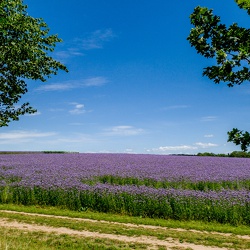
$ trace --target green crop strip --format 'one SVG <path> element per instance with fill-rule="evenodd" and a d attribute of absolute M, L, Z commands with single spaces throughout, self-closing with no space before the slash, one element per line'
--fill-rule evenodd
<path fill-rule="evenodd" d="M 110 175 L 104 175 L 100 176 L 96 176 L 88 179 L 82 179 L 82 183 L 94 186 L 98 183 L 116 185 L 123 185 L 121 186 L 129 185 L 144 186 L 156 188 L 165 188 L 184 189 L 202 191 L 219 191 L 224 189 L 237 190 L 241 190 L 243 189 L 250 190 L 250 180 L 245 180 L 223 181 L 214 182 L 210 181 L 199 181 L 195 182 L 186 180 L 173 180 L 175 181 L 162 180 L 158 181 L 158 180 L 147 178 L 125 177 Z"/>

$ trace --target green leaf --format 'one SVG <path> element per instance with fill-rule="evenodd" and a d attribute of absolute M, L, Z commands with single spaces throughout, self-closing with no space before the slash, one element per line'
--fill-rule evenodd
<path fill-rule="evenodd" d="M 203 74 L 216 83 L 227 82 L 229 87 L 242 83 L 250 80 L 250 69 L 242 65 L 250 64 L 250 29 L 240 27 L 235 23 L 227 28 L 225 24 L 220 23 L 220 17 L 214 15 L 212 11 L 205 7 L 197 6 L 190 16 L 190 21 L 195 27 L 191 29 L 190 34 L 187 39 L 190 42 L 191 46 L 195 48 L 198 53 L 207 58 L 215 58 L 216 62 L 216 66 L 209 66 L 204 69 Z M 243 4 L 245 8 L 249 8 L 249 1 L 239 1 L 236 3 Z"/>
<path fill-rule="evenodd" d="M 0 126 L 7 126 L 10 121 L 19 119 L 19 116 L 28 113 L 32 113 L 36 111 L 27 103 L 22 104 L 20 108 L 15 108 L 15 104 L 19 103 L 22 96 L 28 91 L 25 80 L 29 79 L 36 80 L 46 81 L 48 77 L 56 74 L 60 69 L 68 72 L 67 67 L 55 60 L 50 56 L 50 52 L 53 52 L 57 43 L 63 41 L 56 35 L 50 35 L 48 25 L 40 18 L 33 18 L 26 13 L 27 6 L 23 4 L 23 0 L 2 0 L 0 3 L 0 85 L 0 103 L 1 107 L 0 112 Z"/>

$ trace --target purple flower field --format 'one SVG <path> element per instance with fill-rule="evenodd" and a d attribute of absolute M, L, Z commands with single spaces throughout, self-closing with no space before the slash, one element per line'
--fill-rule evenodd
<path fill-rule="evenodd" d="M 9 202 L 23 204 L 36 204 L 66 207 L 77 210 L 90 209 L 105 212 L 121 213 L 139 216 L 170 218 L 187 220 L 194 219 L 209 221 L 218 221 L 224 223 L 233 223 L 250 224 L 250 158 L 207 157 L 189 156 L 141 155 L 126 154 L 1 154 L 0 159 L 0 202 L 4 203 Z"/>
<path fill-rule="evenodd" d="M 150 178 L 156 180 L 178 181 L 183 180 L 187 180 L 192 182 L 205 181 L 219 182 L 224 181 L 250 180 L 250 159 L 246 158 L 207 157 L 187 156 L 140 155 L 127 154 L 8 154 L 4 155 L 0 155 L 0 177 L 16 176 L 22 178 L 22 183 L 29 185 L 56 185 L 64 187 L 64 185 L 68 186 L 81 185 L 81 179 L 86 179 L 98 176 L 111 175 L 125 177 L 133 177 L 141 179 Z"/>

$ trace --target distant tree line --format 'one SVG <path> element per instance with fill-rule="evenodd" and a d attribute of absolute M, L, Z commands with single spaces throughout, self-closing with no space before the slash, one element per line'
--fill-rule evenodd
<path fill-rule="evenodd" d="M 238 151 L 233 151 L 233 152 L 226 154 L 220 154 L 222 153 L 217 154 L 209 152 L 198 153 L 197 156 L 205 156 L 220 157 L 233 157 L 246 158 L 250 158 L 250 152 Z"/>

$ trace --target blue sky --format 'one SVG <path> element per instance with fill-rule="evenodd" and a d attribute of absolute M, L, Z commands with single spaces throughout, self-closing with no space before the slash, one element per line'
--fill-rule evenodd
<path fill-rule="evenodd" d="M 250 87 L 249 82 L 229 89 L 225 84 L 216 85 L 208 79 L 202 76 L 202 68 L 212 64 L 214 60 L 208 60 L 197 54 L 186 39 L 191 29 L 189 16 L 197 5 L 204 6 L 214 9 L 214 13 L 220 16 L 223 23 L 230 24 L 234 22 L 249 28 L 250 20 L 245 11 L 239 9 L 233 0 L 226 1 L 210 0 L 177 1 L 157 0 L 79 0 L 41 1 L 25 0 L 30 15 L 43 18 L 50 28 L 52 34 L 57 34 L 64 41 L 58 44 L 53 54 L 54 58 L 64 63 L 69 69 L 69 73 L 59 72 L 45 83 L 28 81 L 29 92 L 23 97 L 22 101 L 28 101 L 39 111 L 34 115 L 24 115 L 19 121 L 10 123 L 8 127 L 2 127 L 0 133 L 0 150 L 60 150 L 84 152 L 107 152 L 165 154 L 207 152 L 225 153 L 241 149 L 231 143 L 227 143 L 227 132 L 234 127 L 244 130 L 249 130 Z"/>

